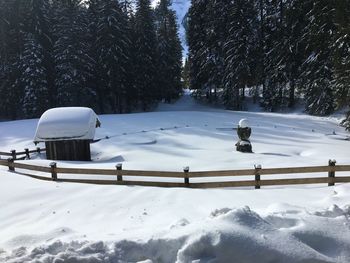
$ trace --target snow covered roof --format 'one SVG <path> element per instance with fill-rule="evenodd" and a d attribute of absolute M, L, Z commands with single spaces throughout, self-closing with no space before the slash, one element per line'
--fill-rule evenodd
<path fill-rule="evenodd" d="M 56 108 L 50 109 L 45 112 L 44 113 L 39 120 L 34 140 L 34 142 L 52 141 L 63 140 L 70 140 L 74 139 L 83 140 L 93 140 L 95 133 L 95 129 L 100 123 L 97 116 L 93 110 L 89 108 L 81 107 L 63 107 L 61 108 Z"/>

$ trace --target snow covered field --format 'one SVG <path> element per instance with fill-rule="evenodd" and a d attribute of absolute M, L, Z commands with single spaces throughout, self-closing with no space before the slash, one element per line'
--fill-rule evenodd
<path fill-rule="evenodd" d="M 153 188 L 118 186 L 106 186 L 44 182 L 9 173 L 5 167 L 0 167 L 0 262 L 189 262 L 350 262 L 350 184 L 339 184 L 334 187 L 323 185 L 263 187 L 260 191 L 249 188 L 204 189 Z M 329 159 L 336 159 L 338 164 L 350 164 L 349 149 L 350 141 L 342 140 L 348 136 L 335 118 L 317 118 L 298 113 L 292 114 L 278 114 L 254 112 L 235 112 L 209 108 L 195 104 L 187 94 L 174 105 L 161 105 L 157 112 L 133 114 L 99 116 L 103 127 L 97 130 L 96 138 L 112 137 L 92 145 L 93 163 L 58 162 L 58 166 L 114 168 L 117 163 L 122 163 L 125 169 L 163 170 L 182 171 L 184 166 L 190 166 L 191 171 L 251 168 L 256 164 L 261 164 L 264 168 L 298 166 L 326 165 Z M 32 142 L 38 119 L 0 123 L 0 151 L 35 147 Z M 248 118 L 252 127 L 253 154 L 237 153 L 234 148 L 237 137 L 231 127 L 235 126 L 241 118 Z M 37 156 L 34 160 L 24 161 L 44 165 L 50 163 L 42 156 Z M 323 173 L 307 176 L 325 176 Z"/>

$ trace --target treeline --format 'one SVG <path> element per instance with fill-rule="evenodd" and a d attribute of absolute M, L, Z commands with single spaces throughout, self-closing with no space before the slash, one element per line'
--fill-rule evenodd
<path fill-rule="evenodd" d="M 305 99 L 305 111 L 314 115 L 327 115 L 339 108 L 350 105 L 350 1 L 346 0 L 331 1 L 327 0 L 192 0 L 192 6 L 189 11 L 188 22 L 189 66 L 190 86 L 197 91 L 197 95 L 223 104 L 230 109 L 239 110 L 243 108 L 245 95 L 248 91 L 261 105 L 266 111 L 276 111 L 286 107 L 294 107 L 297 97 Z"/>
<path fill-rule="evenodd" d="M 181 77 L 182 59 L 182 49 L 178 34 L 175 13 L 170 10 L 170 0 L 161 0 L 156 8 L 152 10 L 150 0 L 27 0 L 0 0 L 0 116 L 9 118 L 26 117 L 38 117 L 48 108 L 59 106 L 90 106 L 100 113 L 116 112 L 121 113 L 136 110 L 147 110 L 161 100 L 170 101 L 178 97 L 182 89 Z"/>

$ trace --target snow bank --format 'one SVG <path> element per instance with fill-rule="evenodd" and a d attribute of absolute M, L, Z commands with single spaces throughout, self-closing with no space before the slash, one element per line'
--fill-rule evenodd
<path fill-rule="evenodd" d="M 58 140 L 76 139 L 83 140 L 91 140 L 94 138 L 96 125 L 98 120 L 97 116 L 93 110 L 89 108 L 81 107 L 63 107 L 61 108 L 55 108 L 48 110 L 43 114 L 39 120 L 36 131 L 34 142 L 38 142 Z"/>
<path fill-rule="evenodd" d="M 284 213 L 276 212 L 266 216 L 262 216 L 248 207 L 237 209 L 225 208 L 213 211 L 205 220 L 178 225 L 169 229 L 170 233 L 161 238 L 153 238 L 145 242 L 126 240 L 122 240 L 115 242 L 93 241 L 83 241 L 63 242 L 59 240 L 54 241 L 49 244 L 29 249 L 22 247 L 15 249 L 10 254 L 2 253 L 0 257 L 10 263 L 19 262 L 87 262 L 91 263 L 106 262 L 142 262 L 153 263 L 160 262 L 171 263 L 176 262 L 180 263 L 195 262 L 243 262 L 247 263 L 266 262 L 282 262 L 286 263 L 309 262 L 350 262 L 350 235 L 346 235 L 349 231 L 349 221 L 350 211 L 349 207 L 339 208 L 311 213 L 301 210 L 292 210 Z"/>

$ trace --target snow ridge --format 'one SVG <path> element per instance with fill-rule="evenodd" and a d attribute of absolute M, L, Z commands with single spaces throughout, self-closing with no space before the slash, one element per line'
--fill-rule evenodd
<path fill-rule="evenodd" d="M 350 235 L 339 236 L 339 233 L 349 233 L 350 206 L 339 207 L 334 205 L 324 211 L 318 211 L 311 213 L 302 209 L 285 206 L 285 212 L 276 212 L 270 211 L 268 216 L 263 216 L 252 210 L 248 206 L 238 209 L 223 208 L 213 211 L 207 219 L 191 223 L 185 220 L 175 226 L 169 228 L 170 233 L 160 238 L 152 238 L 146 242 L 123 240 L 114 242 L 92 241 L 80 241 L 64 242 L 56 240 L 47 245 L 37 247 L 30 249 L 23 246 L 13 250 L 10 255 L 0 251 L 0 258 L 10 263 L 19 262 L 87 262 L 91 263 L 106 262 L 163 262 L 167 263 L 206 262 L 241 262 L 254 263 L 258 258 L 260 262 L 340 262 L 350 262 Z"/>

